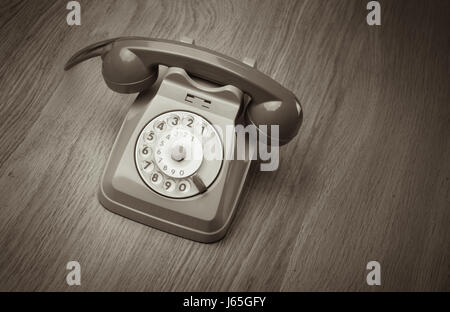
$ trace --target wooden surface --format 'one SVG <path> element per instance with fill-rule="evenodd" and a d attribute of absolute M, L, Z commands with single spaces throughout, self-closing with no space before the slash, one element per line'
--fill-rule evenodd
<path fill-rule="evenodd" d="M 366 23 L 366 1 L 118 1 L 82 1 L 82 26 L 70 27 L 66 24 L 66 1 L 1 1 L 0 9 L 0 290 L 146 290 L 150 291 L 183 290 L 365 290 L 450 290 L 450 116 L 449 1 L 382 1 L 382 27 L 369 27 Z M 256 57 L 261 71 L 271 76 L 295 93 L 304 105 L 305 119 L 299 136 L 282 149 L 280 169 L 273 173 L 261 172 L 253 165 L 234 220 L 226 238 L 218 243 L 206 245 L 179 238 L 112 214 L 99 204 L 96 193 L 104 166 L 123 119 L 135 96 L 116 94 L 106 87 L 100 74 L 100 59 L 94 59 L 65 73 L 62 66 L 72 53 L 90 43 L 120 35 L 136 35 L 174 39 L 184 35 L 195 38 L 197 44 L 240 59 L 246 56 Z M 69 260 L 79 260 L 82 271 L 81 287 L 70 287 L 65 283 L 66 265 Z M 371 259 L 381 262 L 382 286 L 370 287 L 366 284 L 366 265 Z"/>

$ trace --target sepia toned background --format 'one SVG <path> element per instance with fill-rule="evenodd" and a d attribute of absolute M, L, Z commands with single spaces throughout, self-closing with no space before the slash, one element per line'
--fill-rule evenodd
<path fill-rule="evenodd" d="M 450 1 L 381 1 L 383 25 L 369 27 L 366 22 L 366 1 L 354 0 L 244 1 L 112 1 L 81 1 L 81 26 L 69 27 L 66 22 L 66 1 L 0 1 L 0 291 L 80 291 L 109 290 L 144 291 L 419 291 L 450 290 L 450 48 Z M 171 235 L 115 215 L 103 208 L 96 197 L 101 175 L 123 119 L 135 96 L 115 94 L 102 81 L 100 59 L 92 59 L 68 72 L 63 71 L 64 62 L 76 51 L 93 42 L 123 35 L 145 36 L 175 40 L 183 36 L 193 37 L 197 44 L 239 59 L 249 56 L 257 59 L 259 69 L 293 91 L 304 107 L 304 123 L 298 136 L 281 150 L 280 169 L 275 172 L 261 172 L 253 165 L 234 220 L 226 237 L 216 244 L 201 244 Z M 366 263 L 372 260 L 381 262 L 382 286 L 366 285 Z M 66 263 L 72 259 L 81 263 L 81 286 L 66 285 Z"/>

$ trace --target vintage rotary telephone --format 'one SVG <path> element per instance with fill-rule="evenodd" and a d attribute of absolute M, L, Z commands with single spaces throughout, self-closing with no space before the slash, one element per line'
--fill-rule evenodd
<path fill-rule="evenodd" d="M 181 42 L 137 37 L 124 37 L 104 41 L 89 46 L 75 54 L 66 64 L 65 71 L 87 59 L 98 56 L 103 60 L 102 71 L 105 82 L 112 90 L 122 93 L 140 93 L 127 115 L 116 140 L 103 176 L 98 199 L 107 209 L 129 218 L 165 231 L 201 242 L 212 242 L 222 238 L 229 226 L 252 159 L 230 160 L 223 156 L 235 154 L 236 142 L 235 138 L 225 139 L 219 128 L 239 124 L 258 126 L 258 134 L 279 145 L 285 144 L 296 136 L 302 121 L 302 108 L 294 95 L 275 81 L 254 68 L 250 62 L 244 63 L 185 41 Z M 279 125 L 279 136 L 274 138 L 268 130 L 271 125 Z M 206 157 L 206 149 L 210 155 Z"/>

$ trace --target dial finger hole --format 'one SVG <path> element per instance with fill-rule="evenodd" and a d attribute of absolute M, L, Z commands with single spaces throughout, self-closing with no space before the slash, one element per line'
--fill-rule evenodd
<path fill-rule="evenodd" d="M 184 193 L 188 193 L 190 189 L 190 184 L 187 180 L 183 180 L 179 182 L 177 187 L 178 191 Z"/>
<path fill-rule="evenodd" d="M 194 124 L 195 120 L 193 116 L 187 115 L 189 116 L 184 117 L 182 123 L 185 126 L 192 129 L 194 128 Z"/>
<path fill-rule="evenodd" d="M 143 146 L 141 150 L 141 153 L 142 157 L 146 158 L 150 156 L 151 154 L 151 148 L 147 146 Z"/>
<path fill-rule="evenodd" d="M 158 172 L 154 172 L 151 176 L 151 181 L 154 185 L 158 185 L 162 183 L 163 178 L 161 174 Z"/>
<path fill-rule="evenodd" d="M 154 143 L 155 139 L 156 139 L 156 135 L 154 131 L 149 131 L 145 133 L 144 138 L 144 139 L 146 142 L 151 144 Z"/>
<path fill-rule="evenodd" d="M 177 115 L 172 115 L 172 116 L 168 118 L 168 125 L 172 127 L 178 126 L 180 123 L 180 117 Z"/>
<path fill-rule="evenodd" d="M 165 130 L 167 126 L 166 122 L 163 120 L 161 121 L 156 122 L 154 127 L 157 132 L 161 132 L 165 131 Z"/>
<path fill-rule="evenodd" d="M 154 165 L 152 161 L 144 161 L 143 166 L 144 171 L 148 173 L 153 171 L 154 167 Z"/>
<path fill-rule="evenodd" d="M 175 190 L 176 184 L 174 181 L 169 179 L 164 182 L 164 189 L 168 192 L 173 192 Z"/>
<path fill-rule="evenodd" d="M 199 123 L 195 128 L 195 134 L 199 136 L 204 138 L 208 138 L 209 136 L 210 131 L 209 131 L 208 127 L 209 126 L 204 123 Z"/>

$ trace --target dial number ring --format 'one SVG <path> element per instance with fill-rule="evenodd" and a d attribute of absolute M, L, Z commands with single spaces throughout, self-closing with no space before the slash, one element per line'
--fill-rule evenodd
<path fill-rule="evenodd" d="M 217 177 L 221 169 L 223 158 L 223 146 L 219 135 L 213 125 L 202 117 L 194 113 L 185 111 L 171 111 L 160 115 L 151 120 L 140 133 L 135 147 L 135 159 L 138 172 L 144 182 L 150 189 L 163 196 L 174 198 L 188 198 L 205 192 L 203 187 L 199 188 L 199 179 L 207 189 Z M 214 155 L 207 154 L 210 150 L 214 150 Z"/>

